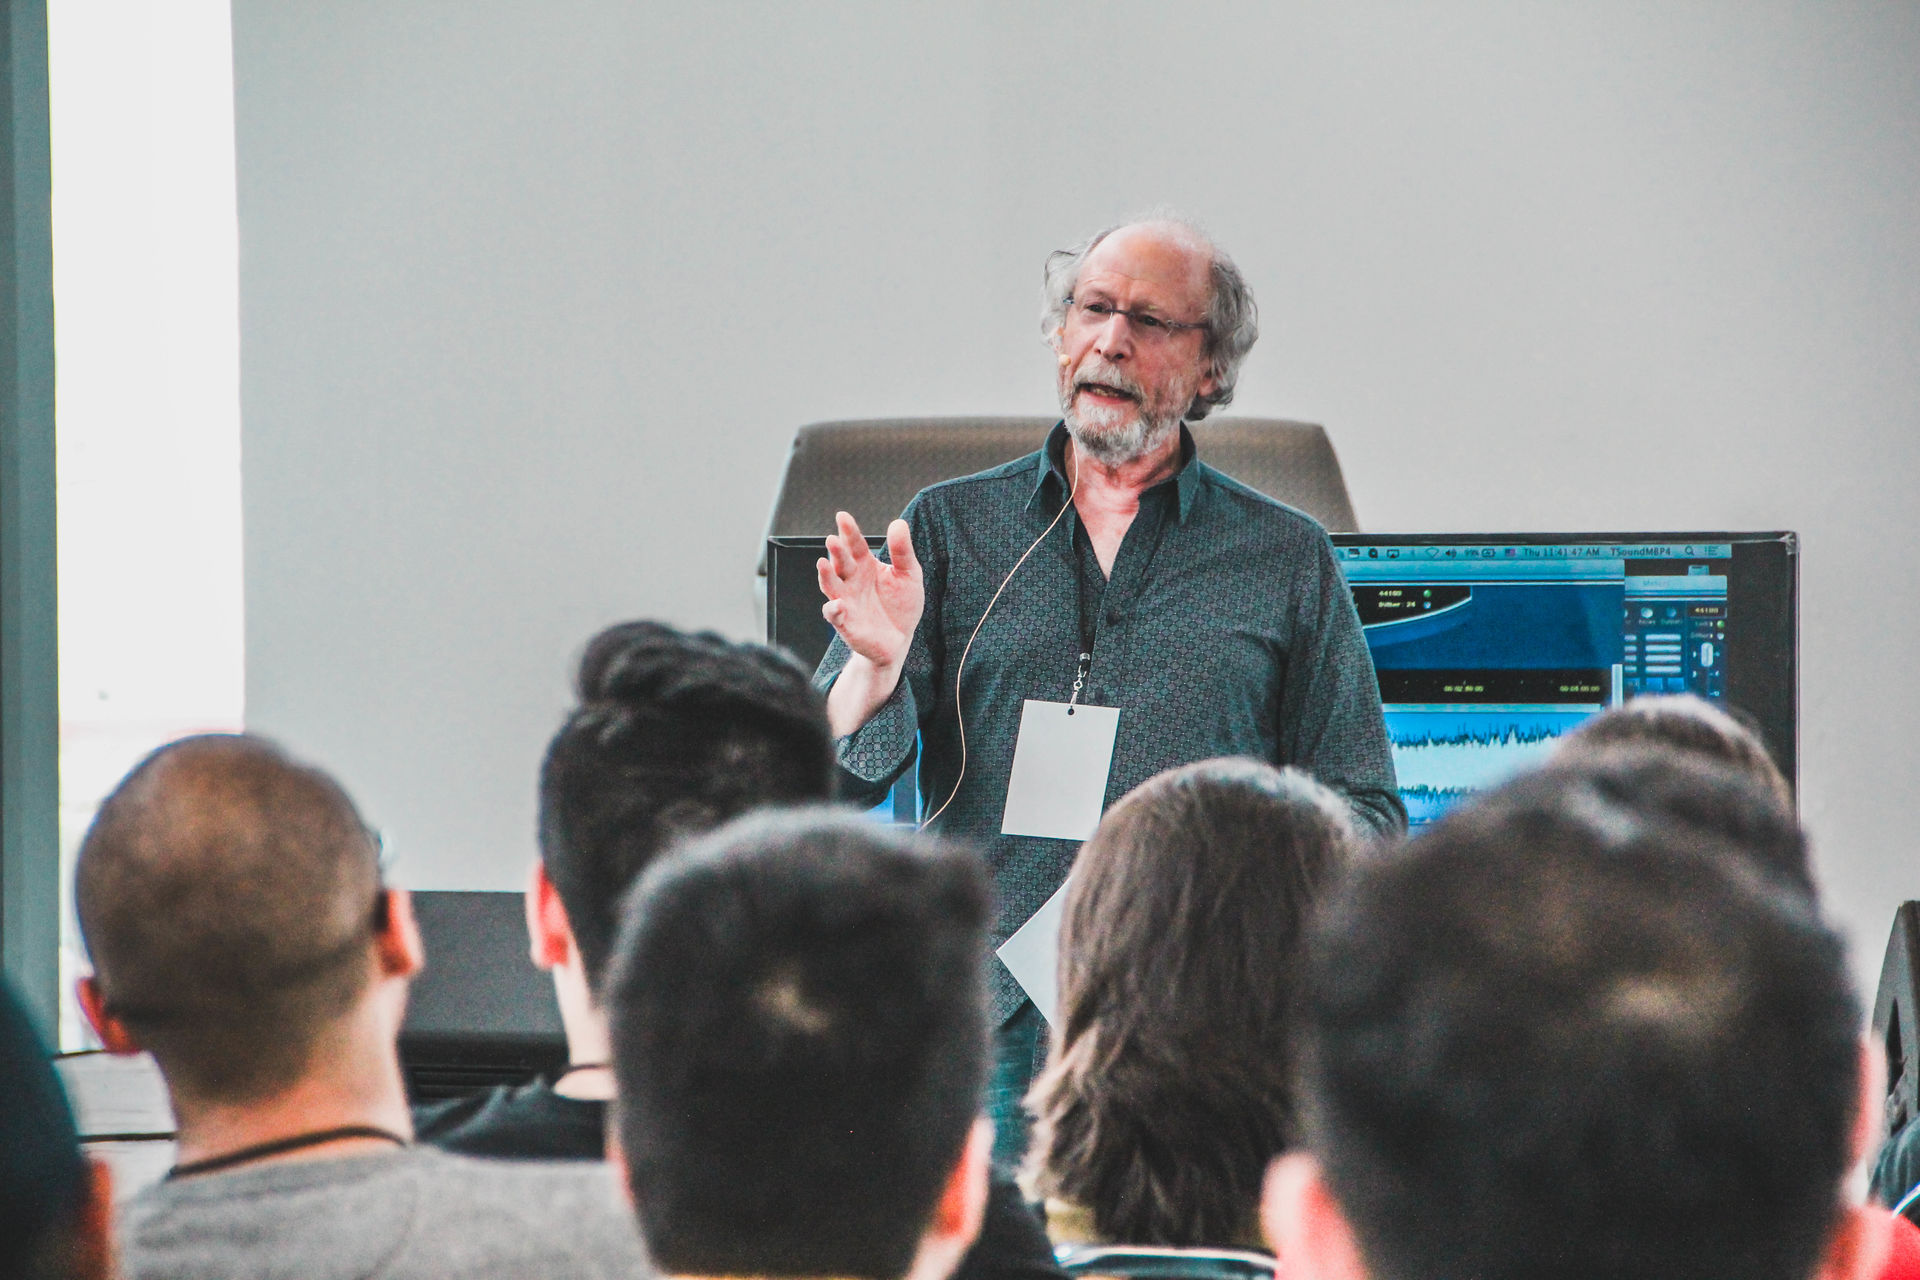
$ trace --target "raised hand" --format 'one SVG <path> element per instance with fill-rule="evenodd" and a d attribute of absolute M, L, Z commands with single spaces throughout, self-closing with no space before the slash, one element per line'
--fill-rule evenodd
<path fill-rule="evenodd" d="M 924 606 L 923 572 L 913 550 L 908 523 L 895 519 L 888 528 L 887 546 L 891 563 L 882 563 L 871 551 L 854 517 L 843 511 L 836 516 L 838 533 L 826 538 L 826 553 L 817 565 L 819 585 L 826 599 L 821 611 L 855 655 L 895 675 L 905 659 Z M 893 681 L 885 682 L 890 693 Z"/>

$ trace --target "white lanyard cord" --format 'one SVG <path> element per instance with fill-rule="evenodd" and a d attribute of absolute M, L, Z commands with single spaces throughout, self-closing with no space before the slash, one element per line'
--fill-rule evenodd
<path fill-rule="evenodd" d="M 963 708 L 960 695 L 960 680 L 973 643 L 1007 586 L 1027 560 L 1071 508 L 1077 488 L 1077 477 L 1080 460 L 1075 449 L 1067 496 L 1053 520 L 1021 556 L 1000 584 L 970 635 L 954 677 L 954 697 L 961 752 L 960 768 L 948 797 L 939 807 L 919 824 L 918 830 L 924 831 L 951 805 L 964 780 L 967 764 L 967 751 Z"/>

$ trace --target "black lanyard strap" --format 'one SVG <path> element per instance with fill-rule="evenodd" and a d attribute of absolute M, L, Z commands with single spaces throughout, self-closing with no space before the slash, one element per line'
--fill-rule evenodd
<path fill-rule="evenodd" d="M 412 1144 L 407 1138 L 384 1128 L 368 1125 L 347 1125 L 334 1128 L 290 1136 L 247 1147 L 218 1156 L 174 1166 L 165 1176 L 166 1181 L 219 1171 L 294 1151 L 352 1138 L 367 1138 L 387 1141 L 405 1149 Z"/>
<path fill-rule="evenodd" d="M 1144 494 L 1133 525 L 1144 517 L 1152 522 L 1145 531 L 1129 527 L 1127 538 L 1143 537 L 1150 540 L 1139 560 L 1139 568 L 1118 591 L 1123 598 L 1114 603 L 1122 564 L 1117 553 L 1112 577 L 1105 577 L 1096 606 L 1089 608 L 1090 591 L 1087 561 L 1094 558 L 1095 574 L 1099 574 L 1096 554 L 1083 520 L 1075 518 L 1071 543 L 1080 644 L 1069 706 L 1074 704 L 1083 690 L 1091 668 L 1100 613 L 1123 607 L 1137 596 L 1173 519 L 1167 505 L 1177 501 L 1168 481 Z M 1124 537 L 1120 549 L 1128 545 Z"/>
<path fill-rule="evenodd" d="M 1075 705 L 1084 689 L 1090 669 L 1097 627 L 1096 612 L 1088 609 L 1089 588 L 1086 571 L 1087 559 L 1096 555 L 1084 523 L 1076 518 L 1071 548 L 1075 577 L 1075 597 L 1079 628 L 1079 647 L 1074 678 L 1068 702 L 1069 707 Z"/>

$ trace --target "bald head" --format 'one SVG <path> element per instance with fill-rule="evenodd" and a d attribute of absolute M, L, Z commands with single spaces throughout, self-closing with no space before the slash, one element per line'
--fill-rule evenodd
<path fill-rule="evenodd" d="M 1180 318 L 1204 314 L 1212 298 L 1212 265 L 1216 252 L 1214 245 L 1194 228 L 1178 222 L 1155 220 L 1124 225 L 1105 235 L 1085 254 L 1080 273 L 1111 272 L 1160 287 L 1174 300 Z"/>
<path fill-rule="evenodd" d="M 236 1102 L 283 1087 L 298 1077 L 328 1027 L 352 1008 L 373 977 L 371 940 L 383 902 L 373 841 L 347 795 L 328 775 L 294 761 L 264 739 L 226 735 L 189 738 L 159 749 L 133 770 L 102 806 L 81 847 L 76 870 L 76 907 L 103 1004 L 153 1050 L 174 1087 Z"/>

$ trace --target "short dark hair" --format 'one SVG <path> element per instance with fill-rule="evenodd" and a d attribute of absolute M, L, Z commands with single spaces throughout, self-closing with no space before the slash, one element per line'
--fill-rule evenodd
<path fill-rule="evenodd" d="M 663 1271 L 709 1275 L 897 1277 L 907 1270 L 979 1112 L 987 1057 L 985 966 L 989 891 L 984 864 L 973 852 L 844 813 L 814 810 L 751 815 L 694 842 L 647 873 L 628 900 L 607 990 L 617 1095 L 614 1120 L 644 1237 Z"/>
<path fill-rule="evenodd" d="M 87 1196 L 88 1180 L 70 1108 L 41 1041 L 8 982 L 0 981 L 0 1274 L 11 1278 L 60 1275 L 60 1262 Z"/>
<path fill-rule="evenodd" d="M 1510 787 L 1451 814 L 1398 852 L 1359 866 L 1313 928 L 1300 1048 L 1306 1136 L 1377 1280 L 1433 1276 L 1797 1280 L 1810 1275 L 1839 1216 L 1857 1103 L 1860 1014 L 1839 938 L 1816 917 L 1812 900 L 1769 881 L 1741 856 L 1576 787 Z"/>
<path fill-rule="evenodd" d="M 78 851 L 74 901 L 105 1004 L 153 1051 L 172 1086 L 206 1098 L 240 1103 L 275 1092 L 298 1079 L 327 1031 L 373 980 L 372 937 L 386 907 L 375 841 L 346 793 L 326 773 L 294 761 L 270 741 L 246 735 L 209 735 L 186 738 L 158 749 L 135 767 L 102 805 Z"/>
<path fill-rule="evenodd" d="M 1723 843 L 1763 873 L 1810 897 L 1817 892 L 1806 835 L 1792 812 L 1764 777 L 1708 754 L 1676 748 L 1656 739 L 1602 737 L 1554 757 L 1535 776 L 1515 782 L 1516 792 L 1584 789 L 1598 801 L 1637 811 L 1650 821 L 1665 824 L 1676 839 L 1688 830 Z"/>
<path fill-rule="evenodd" d="M 1709 758 L 1737 771 L 1769 790 L 1790 813 L 1794 807 L 1793 790 L 1770 754 L 1762 734 L 1750 716 L 1731 704 L 1716 704 L 1693 694 L 1643 695 L 1595 715 L 1560 740 L 1555 759 L 1573 759 L 1589 753 L 1627 746 L 1660 746 Z"/>
<path fill-rule="evenodd" d="M 733 642 L 711 632 L 688 634 L 654 621 L 634 621 L 607 628 L 589 642 L 577 670 L 577 705 L 548 746 L 540 778 L 539 839 L 542 861 L 566 911 L 591 989 L 597 992 L 613 941 L 621 895 L 675 838 L 705 831 L 759 805 L 814 803 L 832 797 L 836 764 L 824 704 L 806 669 L 777 649 Z"/>
<path fill-rule="evenodd" d="M 1307 775 L 1249 760 L 1214 760 L 1159 774 L 1116 803 L 1076 859 L 1060 947 L 1060 1039 L 1028 1098 L 1037 1122 L 1029 1161 L 1036 1190 L 1086 1206 L 1102 1238 L 1127 1243 L 1222 1246 L 1256 1241 L 1259 1191 L 1266 1165 L 1293 1141 L 1295 1124 L 1288 1043 L 1305 919 L 1358 846 L 1345 801 Z"/>

